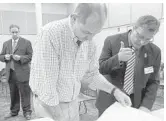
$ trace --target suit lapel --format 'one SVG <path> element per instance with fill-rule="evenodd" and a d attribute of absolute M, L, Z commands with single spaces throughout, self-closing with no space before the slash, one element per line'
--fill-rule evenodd
<path fill-rule="evenodd" d="M 134 99 L 134 103 L 135 107 L 139 107 L 139 105 L 141 101 L 142 95 L 142 91 L 141 91 L 143 87 L 145 82 L 143 81 L 145 81 L 144 68 L 144 60 L 145 62 L 144 56 L 146 52 L 145 48 L 143 47 L 145 46 L 141 47 L 138 53 L 137 55 L 136 53 L 136 60 L 135 65 L 136 63 L 135 67 L 134 78 L 135 76 L 134 85 L 134 96 L 135 94 Z"/>
<path fill-rule="evenodd" d="M 19 46 L 21 42 L 21 38 L 20 37 L 15 48 L 15 49 L 13 53 L 15 53 Z"/>
<path fill-rule="evenodd" d="M 12 40 L 13 39 L 9 40 L 8 46 L 9 50 L 9 53 L 12 54 Z"/>
<path fill-rule="evenodd" d="M 125 33 L 120 35 L 120 41 L 124 42 L 124 44 L 125 48 L 129 47 L 128 35 L 130 31 L 129 31 Z"/>

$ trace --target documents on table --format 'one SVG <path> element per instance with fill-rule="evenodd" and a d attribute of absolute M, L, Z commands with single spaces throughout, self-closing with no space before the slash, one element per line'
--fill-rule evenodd
<path fill-rule="evenodd" d="M 154 116 L 149 113 L 147 113 L 138 109 L 137 109 L 130 107 L 127 106 L 127 107 L 122 106 L 120 103 L 116 102 L 107 109 L 106 110 L 99 118 L 97 121 L 163 121 L 157 117 Z"/>

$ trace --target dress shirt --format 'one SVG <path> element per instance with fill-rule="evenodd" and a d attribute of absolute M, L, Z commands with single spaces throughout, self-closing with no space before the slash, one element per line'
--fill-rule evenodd
<path fill-rule="evenodd" d="M 40 100 L 49 105 L 52 106 L 58 105 L 61 102 L 69 102 L 76 99 L 80 92 L 81 83 L 82 81 L 86 82 L 91 85 L 91 88 L 95 88 L 100 80 L 106 81 L 106 79 L 99 73 L 98 68 L 99 67 L 97 58 L 96 57 L 96 47 L 92 40 L 83 41 L 79 47 L 73 39 L 75 37 L 70 24 L 70 16 L 69 18 L 57 21 L 52 22 L 43 27 L 40 33 L 37 37 L 37 41 L 34 47 L 34 51 L 32 60 L 31 64 L 30 81 L 30 86 L 33 92 L 33 93 L 37 94 Z"/>
<path fill-rule="evenodd" d="M 19 38 L 15 40 L 13 38 L 12 41 L 12 49 L 13 51 L 14 43 L 17 44 L 15 46 L 16 48 Z M 15 43 L 15 42 L 16 42 L 17 43 Z M 15 49 L 15 48 L 14 47 L 14 49 Z"/>

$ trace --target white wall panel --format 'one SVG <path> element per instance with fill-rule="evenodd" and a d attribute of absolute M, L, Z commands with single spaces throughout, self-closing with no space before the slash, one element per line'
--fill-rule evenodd
<path fill-rule="evenodd" d="M 149 14 L 152 15 L 158 19 L 160 19 L 162 16 L 162 4 L 160 3 L 134 3 L 133 5 L 132 3 L 131 17 L 132 15 L 131 20 L 133 24 L 140 16 L 141 16 Z"/>

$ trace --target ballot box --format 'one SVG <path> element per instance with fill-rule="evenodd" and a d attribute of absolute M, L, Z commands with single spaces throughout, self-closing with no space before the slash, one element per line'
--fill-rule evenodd
<path fill-rule="evenodd" d="M 99 121 L 165 121 L 161 118 L 160 118 L 163 113 L 164 116 L 164 114 L 163 110 L 162 110 L 158 112 L 147 113 L 138 109 L 136 109 L 131 107 L 125 106 L 127 107 L 122 106 L 120 103 L 116 102 L 115 103 L 105 110 L 103 114 L 96 120 Z M 161 113 L 160 114 L 160 115 L 157 114 Z"/>

